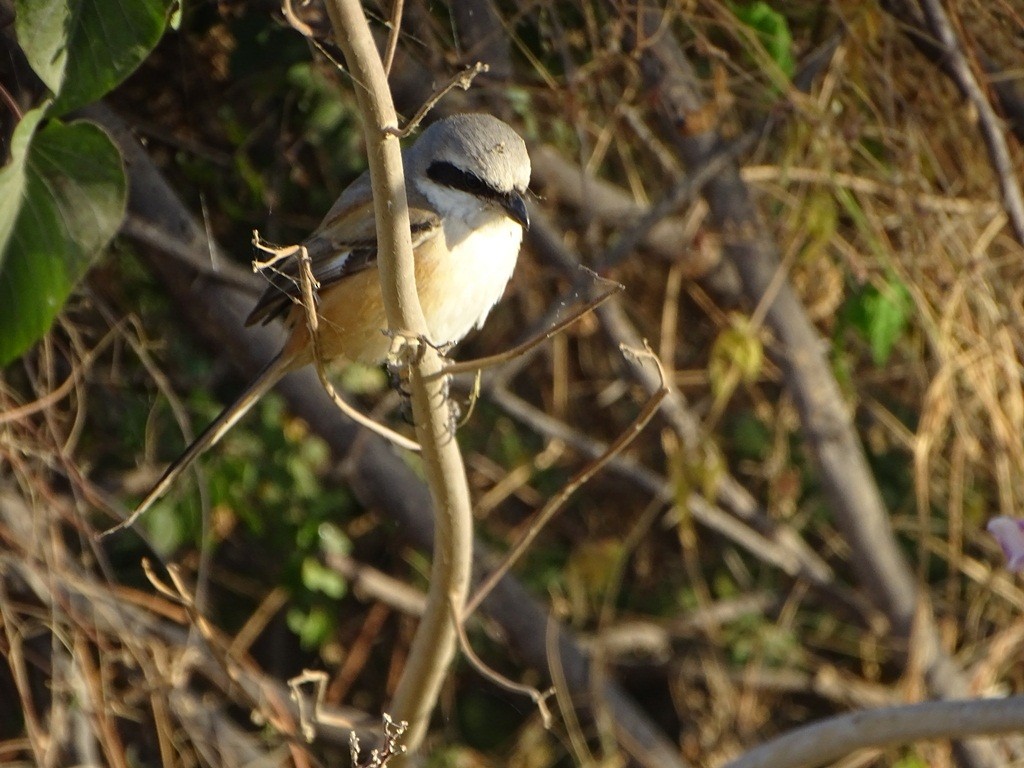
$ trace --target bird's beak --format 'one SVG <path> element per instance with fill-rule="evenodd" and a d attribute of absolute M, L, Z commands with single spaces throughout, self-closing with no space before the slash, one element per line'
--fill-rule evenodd
<path fill-rule="evenodd" d="M 518 192 L 513 192 L 504 198 L 502 206 L 510 218 L 517 222 L 522 226 L 524 230 L 528 230 L 530 225 L 528 212 L 524 198 Z"/>

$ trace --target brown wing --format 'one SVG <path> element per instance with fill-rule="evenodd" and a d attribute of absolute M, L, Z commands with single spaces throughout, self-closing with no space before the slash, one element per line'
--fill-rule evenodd
<path fill-rule="evenodd" d="M 345 210 L 332 211 L 314 234 L 303 243 L 310 257 L 313 276 L 323 291 L 330 285 L 369 268 L 375 268 L 377 260 L 377 240 L 372 205 L 362 205 Z M 257 302 L 246 321 L 247 326 L 260 322 L 265 324 L 289 311 L 293 305 L 299 302 L 300 287 L 297 255 L 263 271 L 269 274 L 270 284 Z M 440 220 L 436 214 L 422 209 L 410 208 L 411 233 L 414 249 L 425 240 L 436 235 L 440 229 Z"/>

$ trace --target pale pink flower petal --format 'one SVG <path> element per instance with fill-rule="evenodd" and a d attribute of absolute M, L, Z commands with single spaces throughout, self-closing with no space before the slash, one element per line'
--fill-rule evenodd
<path fill-rule="evenodd" d="M 1016 572 L 1024 571 L 1024 520 L 999 515 L 988 522 L 987 529 L 997 540 L 1001 546 L 1007 558 L 1006 568 L 1011 571 Z"/>

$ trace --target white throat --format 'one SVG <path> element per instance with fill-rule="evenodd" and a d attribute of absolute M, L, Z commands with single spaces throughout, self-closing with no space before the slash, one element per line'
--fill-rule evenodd
<path fill-rule="evenodd" d="M 418 186 L 443 219 L 443 235 L 447 246 L 441 257 L 446 263 L 436 265 L 434 288 L 440 292 L 439 301 L 427 301 L 421 290 L 421 298 L 432 340 L 439 344 L 458 342 L 474 327 L 481 327 L 493 306 L 499 301 L 513 272 L 522 240 L 522 227 L 493 206 L 468 194 L 424 180 Z"/>

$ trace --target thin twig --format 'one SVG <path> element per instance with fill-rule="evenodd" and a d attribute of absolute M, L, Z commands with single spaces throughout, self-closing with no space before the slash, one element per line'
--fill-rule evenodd
<path fill-rule="evenodd" d="M 501 564 L 490 573 L 467 603 L 465 617 L 471 616 L 497 583 L 519 560 L 540 532 L 563 507 L 570 497 L 581 487 L 588 482 L 614 458 L 633 442 L 657 411 L 661 400 L 668 394 L 663 367 L 649 346 L 644 350 L 621 349 L 623 353 L 639 364 L 644 360 L 653 361 L 664 384 L 660 390 L 652 394 L 634 421 L 612 442 L 600 456 L 593 460 L 579 472 L 537 513 L 526 531 L 506 555 Z"/>
<path fill-rule="evenodd" d="M 480 62 L 476 62 L 455 75 L 443 86 L 432 94 L 423 104 L 404 128 L 388 127 L 384 131 L 399 138 L 405 138 L 411 134 L 434 106 L 449 92 L 457 87 L 463 90 L 468 90 L 474 78 L 478 75 L 489 70 L 488 65 Z"/>
<path fill-rule="evenodd" d="M 974 74 L 963 52 L 948 16 L 939 0 L 919 0 L 930 29 L 942 47 L 952 76 L 960 90 L 976 111 L 982 134 L 989 152 L 991 162 L 998 179 L 1003 198 L 1003 203 L 1013 227 L 1018 242 L 1024 246 L 1024 202 L 1000 120 Z"/>
<path fill-rule="evenodd" d="M 307 38 L 312 39 L 316 37 L 314 30 L 297 16 L 292 6 L 292 0 L 282 0 L 282 12 L 285 18 L 294 29 Z"/>
<path fill-rule="evenodd" d="M 385 76 L 390 76 L 398 42 L 404 6 L 404 0 L 394 0 L 391 18 L 389 24 L 390 28 L 388 41 L 385 54 L 383 61 Z"/>
<path fill-rule="evenodd" d="M 594 758 L 588 746 L 576 712 L 574 691 L 568 683 L 565 671 L 565 666 L 562 662 L 557 627 L 550 618 L 545 628 L 545 643 L 549 669 L 553 684 L 556 700 L 563 718 L 576 765 L 589 766 L 600 764 Z"/>
<path fill-rule="evenodd" d="M 22 119 L 23 114 L 19 106 L 14 98 L 4 85 L 0 82 L 0 101 L 4 102 L 18 122 Z"/>
<path fill-rule="evenodd" d="M 480 674 L 495 685 L 508 691 L 529 697 L 538 708 L 545 729 L 550 729 L 553 721 L 552 714 L 546 703 L 547 699 L 554 693 L 553 688 L 543 692 L 533 686 L 518 683 L 501 674 L 489 666 L 478 656 L 473 648 L 465 631 L 465 621 L 468 615 L 453 605 L 456 617 L 456 626 L 461 649 L 469 662 Z"/>
<path fill-rule="evenodd" d="M 199 274 L 233 287 L 253 296 L 258 295 L 258 282 L 228 260 L 219 261 L 215 269 L 211 254 L 218 252 L 215 242 L 203 238 L 207 254 L 211 255 L 209 259 L 200 257 L 193 243 L 187 242 L 181 237 L 171 235 L 165 228 L 145 219 L 130 211 L 121 225 L 121 233 L 139 242 L 157 249 L 187 264 Z"/>
<path fill-rule="evenodd" d="M 788 541 L 778 541 L 695 494 L 691 494 L 687 500 L 687 511 L 700 523 L 730 540 L 761 560 L 792 576 L 801 576 L 822 587 L 829 588 L 830 583 L 819 576 L 821 561 L 808 555 L 801 549 L 794 550 Z M 488 387 L 486 391 L 490 399 L 512 417 L 547 437 L 563 441 L 588 456 L 596 458 L 607 450 L 606 444 L 577 431 L 501 387 Z M 675 499 L 675 490 L 665 478 L 627 456 L 617 455 L 610 460 L 609 469 L 645 491 L 668 501 Z"/>
<path fill-rule="evenodd" d="M 695 172 L 683 175 L 661 200 L 646 211 L 644 215 L 616 240 L 615 244 L 595 261 L 595 270 L 601 272 L 616 265 L 630 255 L 634 250 L 648 235 L 654 227 L 684 205 L 698 197 L 706 184 L 753 146 L 761 135 L 759 129 L 747 132 L 721 149 L 698 167 Z"/>
<path fill-rule="evenodd" d="M 410 616 L 419 617 L 425 611 L 426 597 L 424 593 L 416 588 L 367 564 L 358 562 L 349 556 L 328 551 L 325 555 L 325 563 L 344 577 L 355 597 L 363 601 L 376 601 L 390 608 Z"/>
<path fill-rule="evenodd" d="M 624 289 L 622 284 L 605 279 L 585 268 L 580 268 L 594 279 L 594 285 L 601 284 L 601 289 L 567 317 L 556 322 L 549 328 L 526 341 L 500 353 L 472 360 L 450 363 L 444 367 L 443 375 L 452 375 L 467 372 L 473 372 L 496 366 L 523 355 L 550 339 Z M 587 293 L 594 290 L 593 286 L 589 286 Z"/>

